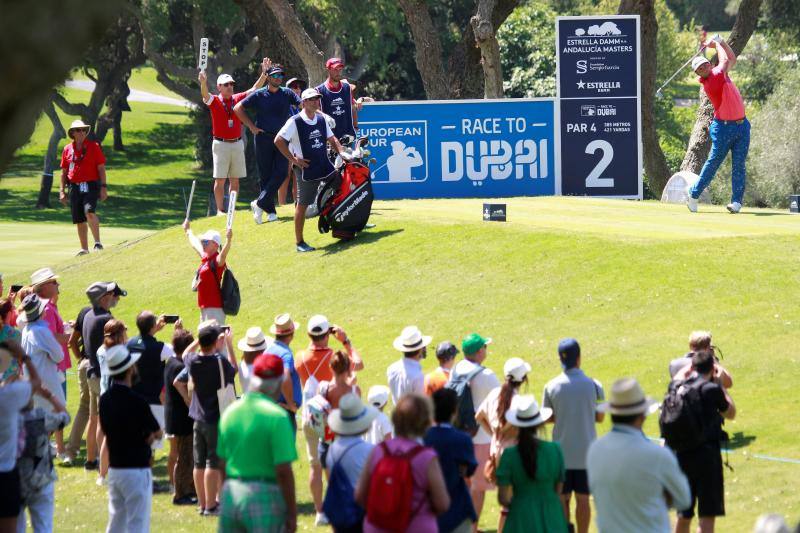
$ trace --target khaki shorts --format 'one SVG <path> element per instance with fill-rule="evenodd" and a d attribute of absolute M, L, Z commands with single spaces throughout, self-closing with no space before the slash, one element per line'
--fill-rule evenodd
<path fill-rule="evenodd" d="M 226 320 L 226 316 L 222 308 L 201 308 L 201 322 L 204 322 L 208 320 L 216 320 L 218 325 L 225 325 Z"/>
<path fill-rule="evenodd" d="M 245 178 L 247 172 L 246 168 L 244 144 L 242 140 L 235 142 L 225 142 L 217 140 L 212 140 L 213 176 L 216 179 L 224 179 L 229 177 L 238 178 Z"/>
<path fill-rule="evenodd" d="M 94 417 L 99 415 L 99 409 L 98 409 L 100 393 L 100 377 L 93 376 L 93 377 L 88 378 L 89 396 L 90 400 L 89 405 L 90 416 Z"/>
<path fill-rule="evenodd" d="M 302 430 L 305 436 L 307 456 L 308 460 L 311 464 L 320 464 L 319 451 L 319 444 L 320 440 L 315 430 L 309 425 L 303 424 Z"/>

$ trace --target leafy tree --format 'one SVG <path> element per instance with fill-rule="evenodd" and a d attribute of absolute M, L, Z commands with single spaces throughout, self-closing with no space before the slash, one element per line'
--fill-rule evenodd
<path fill-rule="evenodd" d="M 506 20 L 498 32 L 498 40 L 501 46 L 503 71 L 506 76 L 505 86 L 507 97 L 552 97 L 556 96 L 555 76 L 556 66 L 555 43 L 555 13 L 545 1 L 528 1 L 515 10 Z"/>

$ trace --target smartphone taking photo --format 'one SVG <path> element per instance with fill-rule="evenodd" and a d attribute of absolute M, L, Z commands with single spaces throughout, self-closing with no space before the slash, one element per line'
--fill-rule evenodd
<path fill-rule="evenodd" d="M 166 324 L 173 324 L 177 322 L 180 318 L 180 316 L 178 315 L 164 315 L 164 320 Z"/>

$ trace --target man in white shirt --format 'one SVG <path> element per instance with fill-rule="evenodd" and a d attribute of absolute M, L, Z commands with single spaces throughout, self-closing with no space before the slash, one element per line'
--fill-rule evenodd
<path fill-rule="evenodd" d="M 432 337 L 423 335 L 417 326 L 408 326 L 402 331 L 400 336 L 395 339 L 393 343 L 394 348 L 402 353 L 404 357 L 389 366 L 387 370 L 388 384 L 394 405 L 397 405 L 401 397 L 408 393 L 424 394 L 424 376 L 420 361 L 426 357 L 426 346 L 432 341 Z"/>
<path fill-rule="evenodd" d="M 492 342 L 491 338 L 483 337 L 475 332 L 462 339 L 462 351 L 465 358 L 457 363 L 451 372 L 450 377 L 451 382 L 459 376 L 474 375 L 469 384 L 474 408 L 480 406 L 491 391 L 500 385 L 498 378 L 492 370 L 483 367 L 483 363 L 487 356 L 487 346 Z M 474 507 L 479 518 L 481 514 L 486 491 L 496 488 L 482 474 L 490 454 L 491 435 L 479 426 L 477 432 L 472 438 L 478 465 L 477 470 L 478 474 L 472 477 L 471 494 Z"/>
<path fill-rule="evenodd" d="M 41 378 L 42 385 L 50 391 L 58 400 L 61 404 L 65 403 L 64 393 L 61 384 L 61 377 L 56 366 L 62 361 L 64 355 L 63 350 L 43 318 L 46 303 L 35 294 L 31 294 L 24 299 L 22 303 L 25 319 L 27 323 L 22 333 L 21 344 L 23 350 L 29 355 Z M 51 403 L 38 395 L 34 401 L 36 407 L 40 407 L 49 412 L 53 412 L 53 407 Z"/>
<path fill-rule="evenodd" d="M 294 217 L 297 252 L 307 252 L 316 250 L 304 241 L 303 231 L 307 207 L 314 203 L 319 182 L 327 177 L 335 171 L 333 165 L 328 157 L 327 143 L 344 158 L 347 157 L 342 146 L 336 138 L 326 120 L 326 115 L 319 113 L 321 96 L 316 89 L 310 88 L 303 91 L 301 97 L 303 110 L 289 119 L 275 136 L 275 146 L 297 170 L 295 170 L 298 193 Z"/>
<path fill-rule="evenodd" d="M 613 425 L 610 432 L 591 444 L 587 457 L 587 470 L 590 489 L 595 501 L 599 533 L 639 533 L 645 531 L 655 533 L 667 533 L 671 530 L 668 510 L 671 505 L 680 511 L 691 506 L 689 483 L 681 470 L 673 452 L 650 441 L 643 433 L 641 429 L 647 415 L 655 411 L 659 404 L 646 396 L 636 380 L 632 378 L 623 378 L 613 383 L 609 402 L 598 405 L 598 411 L 610 413 Z"/>

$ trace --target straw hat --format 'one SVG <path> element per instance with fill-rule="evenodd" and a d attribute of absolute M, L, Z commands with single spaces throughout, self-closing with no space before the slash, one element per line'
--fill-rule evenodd
<path fill-rule="evenodd" d="M 505 415 L 507 422 L 516 427 L 531 427 L 540 425 L 547 421 L 553 414 L 552 409 L 546 408 L 540 408 L 534 397 L 529 395 L 517 395 L 512 399 L 511 406 Z"/>
<path fill-rule="evenodd" d="M 44 267 L 34 272 L 31 276 L 31 286 L 34 288 L 47 282 L 55 280 L 59 278 L 49 267 Z"/>
<path fill-rule="evenodd" d="M 121 374 L 137 362 L 143 353 L 139 351 L 130 352 L 124 344 L 119 344 L 107 349 L 105 353 L 105 358 L 109 373 L 112 376 Z"/>
<path fill-rule="evenodd" d="M 352 393 L 348 393 L 339 399 L 339 408 L 332 411 L 328 417 L 328 424 L 332 431 L 339 435 L 357 435 L 366 431 L 377 416 L 378 410 L 374 407 L 370 405 L 365 405 L 359 397 Z"/>
<path fill-rule="evenodd" d="M 239 350 L 250 352 L 254 352 L 258 351 L 263 352 L 267 348 L 269 343 L 261 328 L 257 326 L 248 328 L 245 337 L 239 340 L 237 346 Z M 271 342 L 273 339 L 269 338 Z"/>
<path fill-rule="evenodd" d="M 430 344 L 432 337 L 423 335 L 417 326 L 408 326 L 403 329 L 399 337 L 396 338 L 393 343 L 394 348 L 399 351 L 404 353 L 416 351 Z"/>
<path fill-rule="evenodd" d="M 600 412 L 607 412 L 613 415 L 627 416 L 631 415 L 648 414 L 655 412 L 658 408 L 658 402 L 649 397 L 647 397 L 636 379 L 632 378 L 622 378 L 613 383 L 610 396 L 610 401 L 598 405 L 597 410 Z"/>
<path fill-rule="evenodd" d="M 45 303 L 37 294 L 34 293 L 29 295 L 23 300 L 21 305 L 24 313 L 26 322 L 29 324 L 39 319 L 44 311 Z"/>
<path fill-rule="evenodd" d="M 88 133 L 91 127 L 90 125 L 84 123 L 81 119 L 77 119 L 72 122 L 67 132 L 69 137 L 72 138 L 73 130 L 84 130 Z"/>
<path fill-rule="evenodd" d="M 290 313 L 284 313 L 275 317 L 273 324 L 270 326 L 269 331 L 274 335 L 287 335 L 292 333 L 299 327 L 299 323 L 292 320 Z"/>

